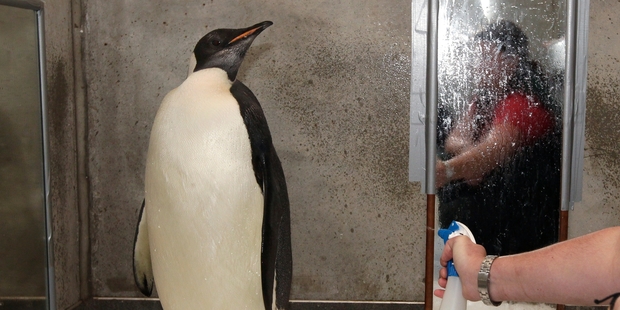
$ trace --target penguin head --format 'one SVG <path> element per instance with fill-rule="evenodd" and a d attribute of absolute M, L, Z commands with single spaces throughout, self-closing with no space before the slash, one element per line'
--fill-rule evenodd
<path fill-rule="evenodd" d="M 195 72 L 203 69 L 212 68 L 219 68 L 227 72 L 228 77 L 230 81 L 234 81 L 246 53 L 254 39 L 265 29 L 273 24 L 271 21 L 265 21 L 249 27 L 241 29 L 217 29 L 210 32 L 199 40 L 194 49 L 194 56 L 196 61 L 196 65 L 193 71 Z"/>

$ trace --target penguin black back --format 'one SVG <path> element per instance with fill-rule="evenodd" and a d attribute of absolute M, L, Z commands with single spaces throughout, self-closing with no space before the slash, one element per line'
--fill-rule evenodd
<path fill-rule="evenodd" d="M 252 153 L 252 163 L 257 183 L 261 186 L 264 199 L 264 210 L 262 230 L 262 245 L 261 261 L 263 296 L 266 309 L 271 309 L 274 288 L 276 293 L 276 303 L 277 309 L 289 309 L 289 303 L 290 287 L 292 279 L 292 258 L 290 222 L 290 209 L 285 178 L 281 163 L 272 142 L 272 138 L 262 109 L 254 94 L 244 84 L 237 80 L 232 85 L 231 92 L 239 104 L 242 117 L 248 131 Z"/>

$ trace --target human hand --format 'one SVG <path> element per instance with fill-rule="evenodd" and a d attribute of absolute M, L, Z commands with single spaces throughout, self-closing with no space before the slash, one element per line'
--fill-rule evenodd
<path fill-rule="evenodd" d="M 443 298 L 447 281 L 447 262 L 452 259 L 461 281 L 463 289 L 463 295 L 467 300 L 476 301 L 481 300 L 478 291 L 477 278 L 479 269 L 482 262 L 486 255 L 486 250 L 480 245 L 473 243 L 467 236 L 459 236 L 448 240 L 445 245 L 444 250 L 440 258 L 440 264 L 444 267 L 440 269 L 438 283 L 443 289 L 438 289 L 434 291 L 434 295 L 438 297 Z"/>

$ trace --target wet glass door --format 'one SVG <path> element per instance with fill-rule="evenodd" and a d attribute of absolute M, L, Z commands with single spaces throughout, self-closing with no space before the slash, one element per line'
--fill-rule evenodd
<path fill-rule="evenodd" d="M 503 255 L 524 252 L 552 244 L 558 240 L 561 173 L 562 120 L 564 62 L 557 59 L 555 49 L 559 49 L 564 53 L 563 43 L 566 6 L 563 1 L 469 1 L 440 1 L 438 31 L 438 110 L 436 179 L 439 227 L 445 228 L 454 220 L 464 223 L 471 229 L 478 243 L 484 246 L 489 254 Z"/>
<path fill-rule="evenodd" d="M 10 6 L 0 4 L 0 198 L 0 269 L 0 303 L 3 307 L 19 309 L 47 309 L 48 283 L 48 276 L 46 185 L 46 176 L 43 103 L 41 71 L 41 60 L 39 30 L 41 18 L 38 10 L 19 7 L 19 2 L 13 1 Z"/>

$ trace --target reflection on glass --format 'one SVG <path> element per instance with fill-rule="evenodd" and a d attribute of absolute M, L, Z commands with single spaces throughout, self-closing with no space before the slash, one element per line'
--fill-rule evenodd
<path fill-rule="evenodd" d="M 513 254 L 538 248 L 557 241 L 559 221 L 561 144 L 561 101 L 560 97 L 562 69 L 551 67 L 545 43 L 561 37 L 563 26 L 563 6 L 556 4 L 520 4 L 490 1 L 446 1 L 440 9 L 439 34 L 439 99 L 437 180 L 439 207 L 439 223 L 442 228 L 448 226 L 452 220 L 461 221 L 471 229 L 478 243 L 484 246 L 489 254 Z M 541 11 L 547 11 L 546 20 L 540 20 L 540 14 L 528 16 L 532 6 Z"/>
<path fill-rule="evenodd" d="M 0 198 L 0 266 L 0 299 L 27 298 L 42 298 L 46 296 L 45 259 L 45 215 L 43 181 L 43 158 L 39 72 L 39 63 L 36 13 L 31 10 L 0 6 Z"/>

